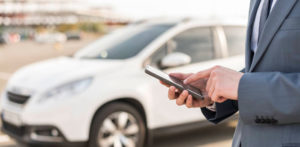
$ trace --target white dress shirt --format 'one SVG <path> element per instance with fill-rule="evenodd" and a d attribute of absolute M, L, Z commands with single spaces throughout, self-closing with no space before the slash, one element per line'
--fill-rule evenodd
<path fill-rule="evenodd" d="M 265 0 L 261 0 L 260 4 L 257 11 L 253 26 L 251 42 L 251 50 L 255 53 L 256 53 L 258 44 L 259 33 L 260 21 L 262 10 L 263 4 Z M 271 12 L 273 8 L 277 1 L 278 0 L 273 0 L 272 7 L 271 5 L 271 10 L 270 10 Z"/>
<path fill-rule="evenodd" d="M 265 1 L 266 0 L 261 0 L 260 4 L 259 5 L 258 9 L 256 13 L 256 15 L 253 26 L 251 42 L 251 50 L 255 53 L 256 53 L 258 44 L 259 33 L 260 21 L 263 5 L 263 4 Z M 216 110 L 216 104 L 214 103 L 213 105 L 205 107 L 208 109 L 215 112 Z M 271 12 L 277 1 L 278 0 L 273 0 L 273 4 L 272 2 L 270 13 L 271 13 Z"/>

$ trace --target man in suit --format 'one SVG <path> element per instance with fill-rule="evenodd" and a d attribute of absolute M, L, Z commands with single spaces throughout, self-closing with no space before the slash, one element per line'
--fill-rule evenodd
<path fill-rule="evenodd" d="M 196 100 L 186 91 L 177 94 L 175 87 L 169 87 L 169 99 L 176 99 L 177 105 L 185 105 L 190 108 L 193 107 L 201 107 L 203 113 L 210 122 L 218 123 L 239 111 L 239 122 L 235 132 L 232 147 L 300 147 L 300 0 L 251 0 L 249 20 L 246 47 L 246 66 L 242 73 L 225 68 L 217 66 L 210 69 L 193 74 L 186 74 L 178 73 L 170 75 L 182 79 L 187 84 L 192 84 L 200 88 L 202 86 L 200 80 L 207 79 L 204 92 L 209 96 L 204 100 Z"/>

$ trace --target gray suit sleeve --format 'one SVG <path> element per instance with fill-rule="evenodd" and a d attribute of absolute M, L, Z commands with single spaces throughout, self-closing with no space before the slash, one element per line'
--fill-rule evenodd
<path fill-rule="evenodd" d="M 240 118 L 246 123 L 254 123 L 258 119 L 271 120 L 278 124 L 283 124 L 300 123 L 300 73 L 291 73 L 269 72 L 264 73 L 245 73 L 241 79 L 239 85 L 238 95 L 239 101 L 238 105 L 239 105 Z"/>

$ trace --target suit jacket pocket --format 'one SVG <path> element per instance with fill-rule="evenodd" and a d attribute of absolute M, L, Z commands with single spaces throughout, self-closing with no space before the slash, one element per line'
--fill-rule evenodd
<path fill-rule="evenodd" d="M 284 22 L 281 27 L 281 30 L 296 30 L 300 29 L 300 17 L 296 17 L 298 18 L 287 18 Z"/>
<path fill-rule="evenodd" d="M 287 144 L 283 144 L 282 147 L 300 147 L 300 143 L 285 143 Z"/>

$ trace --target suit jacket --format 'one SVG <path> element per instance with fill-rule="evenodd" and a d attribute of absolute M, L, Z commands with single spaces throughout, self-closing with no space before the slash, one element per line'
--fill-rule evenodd
<path fill-rule="evenodd" d="M 202 110 L 203 114 L 213 123 L 217 123 L 225 119 L 238 111 L 240 116 L 238 125 L 235 132 L 232 146 L 237 147 L 241 145 L 243 147 L 300 147 L 300 0 L 278 0 L 271 13 L 262 32 L 256 54 L 251 56 L 250 46 L 252 29 L 254 20 L 260 0 L 251 0 L 246 46 L 246 60 L 245 73 L 239 83 L 238 96 L 238 102 L 229 100 L 223 103 L 216 104 L 216 113 L 204 108 Z"/>

